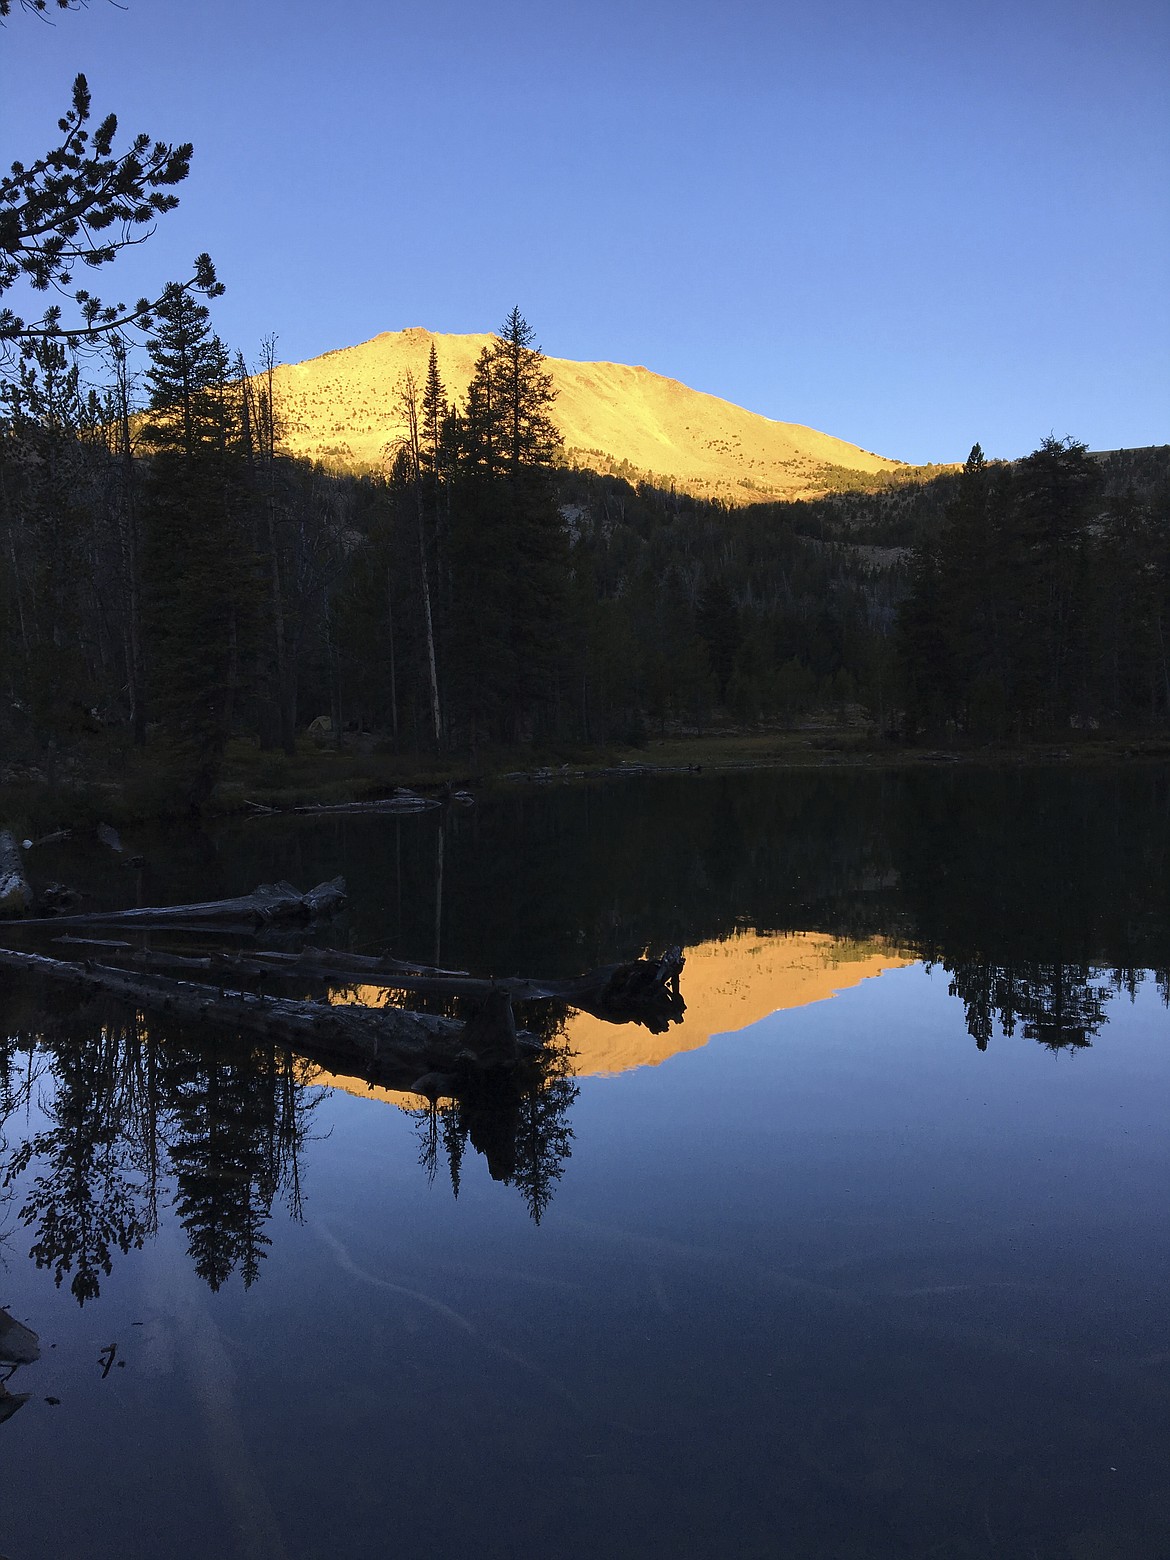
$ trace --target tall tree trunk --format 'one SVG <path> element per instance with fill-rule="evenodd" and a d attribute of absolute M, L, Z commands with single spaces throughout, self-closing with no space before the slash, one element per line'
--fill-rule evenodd
<path fill-rule="evenodd" d="M 399 735 L 394 620 L 390 570 L 386 570 L 386 596 L 389 655 L 390 691 L 392 739 L 395 754 L 399 749 Z"/>
<path fill-rule="evenodd" d="M 423 524 L 421 483 L 416 482 L 419 553 L 428 662 L 432 722 L 436 749 L 442 750 L 442 724 L 428 568 L 426 555 Z"/>
<path fill-rule="evenodd" d="M 131 436 L 129 402 L 129 380 L 125 352 L 120 352 L 115 360 L 121 447 L 121 501 L 118 511 L 118 535 L 124 596 L 126 607 L 124 634 L 131 725 L 134 745 L 142 748 L 146 742 L 146 698 L 141 615 L 141 551 L 137 519 L 135 469 Z"/>
<path fill-rule="evenodd" d="M 417 391 L 413 377 L 408 371 L 400 396 L 400 406 L 407 420 L 408 446 L 415 500 L 422 601 L 427 652 L 431 716 L 436 749 L 441 751 L 443 746 L 443 731 L 427 553 L 425 541 L 425 507 L 422 474 Z"/>

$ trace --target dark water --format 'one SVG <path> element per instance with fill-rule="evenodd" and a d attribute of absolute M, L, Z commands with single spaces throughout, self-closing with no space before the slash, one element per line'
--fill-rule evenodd
<path fill-rule="evenodd" d="M 31 865 L 108 905 L 210 898 L 282 876 L 302 886 L 344 872 L 352 903 L 326 940 L 490 973 L 566 974 L 679 941 L 691 949 L 681 985 L 692 1012 L 668 1037 L 548 1017 L 575 1056 L 528 1090 L 410 1114 L 392 1099 L 320 1086 L 309 1067 L 284 1054 L 168 1031 L 102 1001 L 82 1004 L 3 977 L 5 1199 L 0 1205 L 0 1305 L 40 1334 L 42 1355 L 6 1383 L 29 1398 L 1 1424 L 0 1552 L 11 1560 L 279 1557 L 618 1556 L 1161 1560 L 1170 1555 L 1170 774 L 1143 766 L 1126 772 L 751 775 L 650 781 L 488 798 L 474 809 L 404 818 L 266 820 L 125 841 L 147 864 L 130 868 L 102 847 L 43 847 Z"/>

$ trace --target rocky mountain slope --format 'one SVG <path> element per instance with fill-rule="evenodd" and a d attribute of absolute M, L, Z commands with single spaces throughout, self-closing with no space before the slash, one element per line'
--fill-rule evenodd
<path fill-rule="evenodd" d="M 800 424 L 776 422 L 638 366 L 547 358 L 557 393 L 554 417 L 563 434 L 567 463 L 737 504 L 806 496 L 848 488 L 858 472 L 870 477 L 899 470 L 901 464 Z M 414 327 L 277 370 L 277 401 L 288 451 L 338 469 L 365 470 L 381 467 L 386 447 L 402 436 L 403 423 L 395 408 L 396 391 L 408 369 L 421 387 L 433 342 L 449 397 L 461 399 L 480 351 L 494 339 L 488 335 L 437 334 Z"/>

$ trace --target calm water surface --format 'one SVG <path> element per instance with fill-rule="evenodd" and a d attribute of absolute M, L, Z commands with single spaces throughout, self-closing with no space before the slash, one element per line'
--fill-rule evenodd
<path fill-rule="evenodd" d="M 817 1560 L 1165 1560 L 1170 1553 L 1170 774 L 1143 766 L 1130 772 L 756 775 L 653 780 L 483 798 L 477 808 L 403 818 L 263 820 L 125 840 L 147 863 L 133 869 L 99 846 L 42 847 L 30 865 L 110 905 L 214 897 L 282 877 L 306 886 L 343 871 L 352 903 L 323 940 L 491 973 L 567 974 L 680 942 L 687 1018 L 664 1035 L 563 1013 L 526 1015 L 558 1038 L 562 1054 L 539 1087 L 431 1110 L 287 1056 L 152 1028 L 105 1002 L 81 1005 L 4 978 L 0 1305 L 40 1334 L 41 1358 L 12 1372 L 6 1391 L 29 1397 L 1 1423 L 0 1552 L 10 1560 L 371 1560 L 375 1557 L 813 1557 Z"/>

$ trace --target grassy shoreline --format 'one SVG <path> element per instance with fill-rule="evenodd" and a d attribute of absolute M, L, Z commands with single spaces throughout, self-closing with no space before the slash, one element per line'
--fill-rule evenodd
<path fill-rule="evenodd" d="M 319 747 L 304 737 L 294 758 L 238 741 L 229 747 L 222 776 L 203 816 L 222 816 L 249 811 L 249 803 L 274 809 L 378 799 L 401 787 L 434 793 L 446 787 L 476 790 L 514 785 L 580 782 L 654 770 L 697 773 L 846 767 L 884 769 L 960 765 L 1004 767 L 1170 761 L 1170 738 L 1072 733 L 1070 741 L 994 746 L 910 746 L 878 739 L 868 730 L 826 724 L 785 731 L 726 731 L 658 736 L 637 747 L 558 744 L 481 750 L 472 762 L 468 754 L 391 754 Z M 32 767 L 0 783 L 0 824 L 32 837 L 55 829 L 158 821 L 178 814 L 165 769 L 150 751 L 128 754 L 114 773 L 107 754 L 95 754 L 91 769 L 76 757 L 54 777 Z"/>

